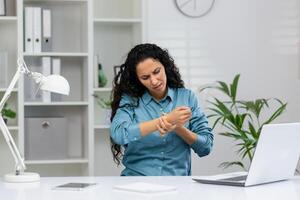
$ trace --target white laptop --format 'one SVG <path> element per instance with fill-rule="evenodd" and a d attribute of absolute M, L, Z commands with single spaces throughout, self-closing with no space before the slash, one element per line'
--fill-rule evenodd
<path fill-rule="evenodd" d="M 203 176 L 193 177 L 194 180 L 200 183 L 239 186 L 249 186 L 279 181 L 293 178 L 300 154 L 300 123 L 287 123 L 285 124 L 269 124 L 263 126 L 249 170 L 249 172 L 239 172 L 209 176 Z"/>

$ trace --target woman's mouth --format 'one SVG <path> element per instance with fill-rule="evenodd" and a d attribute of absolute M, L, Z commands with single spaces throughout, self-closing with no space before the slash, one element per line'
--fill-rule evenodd
<path fill-rule="evenodd" d="M 162 83 L 157 86 L 152 89 L 156 89 L 155 90 L 160 88 L 162 85 Z"/>

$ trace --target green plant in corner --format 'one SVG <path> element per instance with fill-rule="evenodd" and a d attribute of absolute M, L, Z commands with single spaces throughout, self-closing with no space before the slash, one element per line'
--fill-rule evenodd
<path fill-rule="evenodd" d="M 13 110 L 9 108 L 7 103 L 5 103 L 3 108 L 1 112 L 1 114 L 5 122 L 7 122 L 8 117 L 9 118 L 14 119 L 16 116 L 16 112 Z"/>
<path fill-rule="evenodd" d="M 258 99 L 250 101 L 237 100 L 237 92 L 240 75 L 238 73 L 235 77 L 232 83 L 228 84 L 219 80 L 215 86 L 206 87 L 200 90 L 200 92 L 207 89 L 215 89 L 226 95 L 226 100 L 222 100 L 213 96 L 213 100 L 207 102 L 211 105 L 208 108 L 211 113 L 208 117 L 214 121 L 212 128 L 214 129 L 217 124 L 223 126 L 223 131 L 218 134 L 234 139 L 238 148 L 237 152 L 241 159 L 237 161 L 227 162 L 220 163 L 220 167 L 227 168 L 236 164 L 246 170 L 245 163 L 245 159 L 251 162 L 253 157 L 254 151 L 263 126 L 270 123 L 280 116 L 286 108 L 287 104 L 276 98 L 266 99 Z M 261 117 L 262 112 L 268 108 L 268 117 Z"/>

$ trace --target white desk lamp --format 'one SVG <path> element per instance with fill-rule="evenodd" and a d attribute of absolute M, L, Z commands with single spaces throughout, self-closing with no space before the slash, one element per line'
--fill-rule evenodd
<path fill-rule="evenodd" d="M 39 73 L 35 72 L 31 72 L 26 65 L 23 59 L 19 58 L 17 61 L 18 67 L 16 72 L 14 76 L 3 97 L 0 102 L 0 113 L 3 109 L 4 105 L 10 96 L 15 85 L 22 74 L 24 74 L 30 77 L 38 84 L 40 89 L 43 90 L 57 93 L 67 95 L 69 94 L 70 88 L 68 81 L 63 77 L 59 75 L 50 75 L 46 77 Z M 36 173 L 24 172 L 26 168 L 24 161 L 9 131 L 7 126 L 4 121 L 2 115 L 0 114 L 0 128 L 2 132 L 12 154 L 14 158 L 15 162 L 15 172 L 10 174 L 5 174 L 4 180 L 8 182 L 34 182 L 40 180 L 40 176 Z"/>

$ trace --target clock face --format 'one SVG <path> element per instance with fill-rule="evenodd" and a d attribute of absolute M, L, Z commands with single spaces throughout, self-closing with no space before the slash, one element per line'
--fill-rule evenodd
<path fill-rule="evenodd" d="M 185 15 L 189 17 L 195 17 L 193 18 L 200 17 L 201 17 L 207 14 L 212 8 L 215 1 L 216 0 L 175 0 L 175 3 L 180 12 Z"/>

